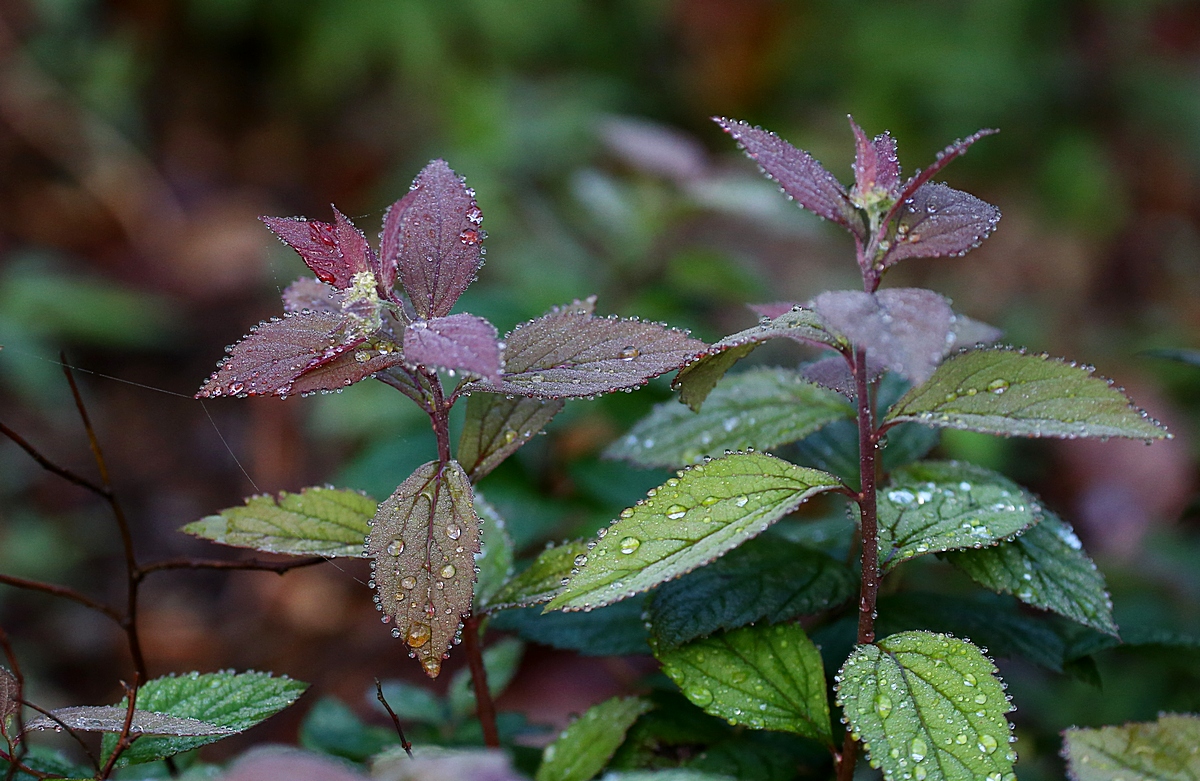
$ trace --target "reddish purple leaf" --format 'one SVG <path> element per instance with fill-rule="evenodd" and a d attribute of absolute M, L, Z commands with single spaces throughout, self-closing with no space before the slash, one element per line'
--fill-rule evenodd
<path fill-rule="evenodd" d="M 423 365 L 429 368 L 440 368 L 465 372 L 481 376 L 495 382 L 500 379 L 501 358 L 496 328 L 485 319 L 468 314 L 458 314 L 449 316 L 415 321 L 409 324 L 404 333 L 404 350 L 406 362 L 411 365 Z"/>
<path fill-rule="evenodd" d="M 913 196 L 917 189 L 929 181 L 943 168 L 956 158 L 964 154 L 974 143 L 983 138 L 998 132 L 994 129 L 982 129 L 967 138 L 958 140 L 944 148 L 936 157 L 935 162 L 924 170 L 919 170 L 905 182 L 896 203 L 888 213 L 887 220 L 891 220 L 899 211 L 905 201 Z"/>
<path fill-rule="evenodd" d="M 556 309 L 541 318 L 520 325 L 506 337 L 504 376 L 494 387 L 498 392 L 543 398 L 581 397 L 641 386 L 651 378 L 680 367 L 705 349 L 705 345 L 682 332 L 653 323 L 614 317 L 595 317 L 590 311 L 593 299 Z"/>
<path fill-rule="evenodd" d="M 779 317 L 789 312 L 794 308 L 800 306 L 797 302 L 773 302 L 761 304 L 750 304 L 746 306 L 761 317 L 772 319 Z"/>
<path fill-rule="evenodd" d="M 282 295 L 285 311 L 293 313 L 306 312 L 319 312 L 340 313 L 342 296 L 330 286 L 315 279 L 307 277 L 303 277 L 298 279 L 285 289 Z"/>
<path fill-rule="evenodd" d="M 868 358 L 906 377 L 918 385 L 925 381 L 940 362 L 954 341 L 953 328 L 955 316 L 947 300 L 932 291 L 915 288 L 884 289 L 873 294 L 858 291 L 831 291 L 820 295 L 813 300 L 812 305 L 830 327 L 846 337 L 857 346 L 866 348 Z"/>
<path fill-rule="evenodd" d="M 862 129 L 850 117 L 850 123 L 854 133 L 856 142 L 856 159 L 853 165 L 858 196 L 864 197 L 877 187 L 893 199 L 899 194 L 900 182 L 900 173 L 895 140 L 886 132 L 870 140 Z"/>
<path fill-rule="evenodd" d="M 297 252 L 320 280 L 339 289 L 347 287 L 355 273 L 373 271 L 374 257 L 362 233 L 342 214 L 334 207 L 335 224 L 313 221 L 300 217 L 296 218 L 260 217 L 261 221 L 285 243 Z"/>
<path fill-rule="evenodd" d="M 487 236 L 481 227 L 482 215 L 474 199 L 474 194 L 445 162 L 439 159 L 433 161 L 417 176 L 409 193 L 390 207 L 385 216 L 381 238 L 382 286 L 389 296 L 397 274 L 419 317 L 428 318 L 446 316 L 461 294 L 474 279 L 483 262 L 482 240 Z"/>
<path fill-rule="evenodd" d="M 839 393 L 849 399 L 853 400 L 855 396 L 855 380 L 848 363 L 842 355 L 831 355 L 801 367 L 800 373 L 806 379 L 816 384 Z"/>
<path fill-rule="evenodd" d="M 860 235 L 864 232 L 862 222 L 841 183 L 811 156 L 770 132 L 741 121 L 713 117 L 715 121 L 736 140 L 744 151 L 757 162 L 766 175 L 777 182 L 784 193 L 803 207 Z"/>
<path fill-rule="evenodd" d="M 404 363 L 405 357 L 399 345 L 383 340 L 375 339 L 357 345 L 354 349 L 343 352 L 332 359 L 308 370 L 295 380 L 289 393 L 306 393 L 341 389 L 372 376 L 377 372 Z"/>
<path fill-rule="evenodd" d="M 349 384 L 340 376 L 336 384 L 307 382 L 299 386 L 295 381 L 305 374 L 337 360 L 341 356 L 356 363 L 355 356 L 366 352 L 366 348 L 357 350 L 366 340 L 347 317 L 335 312 L 307 312 L 270 320 L 253 327 L 245 339 L 237 343 L 197 394 L 198 398 L 221 396 L 286 396 L 290 393 L 314 390 L 332 390 Z"/>
<path fill-rule="evenodd" d="M 919 257 L 961 256 L 980 244 L 995 228 L 1000 218 L 1000 211 L 995 207 L 969 194 L 939 183 L 930 183 L 922 186 L 905 202 L 895 221 L 896 229 L 893 245 L 883 258 L 884 267 L 905 259 Z"/>

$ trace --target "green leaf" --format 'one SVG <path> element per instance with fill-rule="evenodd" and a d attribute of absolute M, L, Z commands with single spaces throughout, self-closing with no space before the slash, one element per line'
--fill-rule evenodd
<path fill-rule="evenodd" d="M 733 776 L 718 774 L 683 768 L 668 768 L 654 771 L 641 770 L 613 772 L 605 774 L 600 781 L 738 781 Z"/>
<path fill-rule="evenodd" d="M 477 482 L 543 429 L 565 404 L 563 400 L 522 397 L 509 398 L 502 394 L 476 392 L 469 397 L 466 407 L 466 417 L 458 448 L 457 459 L 473 482 Z"/>
<path fill-rule="evenodd" d="M 455 460 L 442 465 L 432 461 L 418 467 L 378 509 L 365 552 L 374 559 L 374 580 L 377 590 L 377 602 L 395 623 L 392 634 L 404 641 L 419 659 L 426 674 L 434 678 L 440 673 L 442 661 L 472 605 L 476 555 L 480 550 L 480 521 L 474 510 L 472 490 L 468 477 Z"/>
<path fill-rule="evenodd" d="M 1068 773 L 1073 781 L 1192 781 L 1200 777 L 1200 716 L 1189 714 L 1162 714 L 1157 721 L 1091 729 L 1070 728 L 1064 732 L 1064 755 L 1068 763 Z"/>
<path fill-rule="evenodd" d="M 858 579 L 847 566 L 822 553 L 799 544 L 768 535 L 752 540 L 714 562 L 679 579 L 661 585 L 651 596 L 648 610 L 653 635 L 661 647 L 669 648 L 722 629 L 729 630 L 759 621 L 777 623 L 828 609 L 843 603 L 857 593 Z"/>
<path fill-rule="evenodd" d="M 652 412 L 605 452 L 605 457 L 625 459 L 644 467 L 675 467 L 699 462 L 704 456 L 748 448 L 767 449 L 798 440 L 832 421 L 854 416 L 854 409 L 842 395 L 806 381 L 797 371 L 779 368 L 760 368 L 724 378 L 713 391 L 701 411 L 696 413 L 673 401 L 656 405 Z"/>
<path fill-rule="evenodd" d="M 837 679 L 838 702 L 856 737 L 864 744 L 873 766 L 882 770 L 885 781 L 913 778 L 928 781 L 974 781 L 987 778 L 1016 781 L 1012 771 L 1016 756 L 1008 744 L 1011 730 L 1005 714 L 1012 710 L 993 664 L 971 643 L 947 635 L 916 631 L 896 634 L 874 644 L 859 646 L 845 663 Z"/>
<path fill-rule="evenodd" d="M 707 351 L 679 371 L 672 386 L 680 391 L 680 401 L 694 410 L 699 410 L 709 394 L 732 365 L 769 339 L 788 338 L 798 342 L 842 350 L 847 348 L 846 341 L 827 330 L 821 318 L 811 310 L 796 307 L 791 311 L 753 327 L 726 337 L 709 347 Z"/>
<path fill-rule="evenodd" d="M 1107 380 L 1093 375 L 1091 367 L 1080 367 L 1056 358 L 1006 349 L 980 349 L 954 355 L 939 366 L 927 382 L 911 390 L 887 412 L 886 422 L 914 421 L 937 427 L 947 427 L 1004 435 L 1069 438 L 1086 437 L 1125 437 L 1150 440 L 1167 437 L 1166 429 L 1131 404 L 1130 400 Z"/>
<path fill-rule="evenodd" d="M 209 674 L 192 673 L 181 676 L 170 676 L 149 681 L 137 691 L 137 707 L 158 713 L 195 719 L 226 728 L 234 732 L 242 732 L 289 706 L 305 691 L 307 684 L 284 677 L 274 677 L 268 673 L 249 672 L 240 674 L 222 672 Z M 142 737 L 120 756 L 119 765 L 125 765 L 155 761 L 217 741 L 225 735 L 196 737 Z M 103 740 L 103 755 L 111 755 L 116 743 L 116 734 L 106 733 Z M 118 707 L 128 707 L 123 701 Z"/>
<path fill-rule="evenodd" d="M 562 588 L 563 582 L 577 565 L 576 559 L 586 556 L 588 549 L 586 541 L 580 540 L 547 547 L 528 568 L 509 580 L 486 602 L 485 609 L 490 611 L 535 605 L 550 601 Z"/>
<path fill-rule="evenodd" d="M 304 748 L 348 759 L 354 762 L 362 762 L 400 741 L 394 728 L 366 724 L 344 703 L 332 697 L 324 697 L 313 706 L 306 716 L 300 729 L 299 742 Z"/>
<path fill-rule="evenodd" d="M 491 504 L 490 505 L 476 489 L 473 500 L 475 510 L 481 521 L 481 552 L 475 556 L 475 565 L 478 570 L 474 596 L 474 601 L 476 612 L 484 610 L 490 601 L 512 576 L 514 552 L 513 544 L 505 526 L 505 521 Z"/>
<path fill-rule="evenodd" d="M 59 752 L 42 746 L 27 744 L 27 752 L 22 761 L 24 765 L 34 770 L 55 778 L 72 779 L 94 779 L 94 770 L 86 766 L 76 765 Z M 39 781 L 40 778 L 18 770 L 13 777 L 15 781 Z M 0 758 L 0 778 L 6 778 L 10 767 L 9 763 Z"/>
<path fill-rule="evenodd" d="M 1013 540 L 991 548 L 946 554 L 946 559 L 983 586 L 997 592 L 1014 594 L 1021 601 L 1038 608 L 1051 611 L 1084 625 L 1114 636 L 1118 630 L 1112 616 L 1112 608 L 1103 576 L 1083 550 L 1080 542 L 1070 526 L 1052 513 L 1043 510 L 1044 515 L 1039 523 Z"/>
<path fill-rule="evenodd" d="M 389 680 L 382 683 L 383 693 L 389 705 L 402 721 L 411 721 L 435 725 L 441 725 L 450 722 L 449 705 L 443 698 L 422 686 L 399 680 Z M 384 713 L 381 707 L 378 712 Z"/>
<path fill-rule="evenodd" d="M 489 626 L 494 629 L 517 632 L 524 639 L 558 648 L 575 650 L 584 655 L 602 656 L 650 654 L 644 617 L 645 598 L 634 598 L 587 612 L 558 612 L 542 613 L 540 608 L 535 607 L 501 611 L 492 615 Z"/>
<path fill-rule="evenodd" d="M 692 702 L 709 713 L 728 720 L 732 724 L 747 725 L 755 729 L 766 729 L 793 732 L 833 746 L 824 672 L 819 652 L 798 624 L 789 623 L 772 626 L 760 624 L 717 634 L 668 651 L 655 649 L 665 671 Z"/>
<path fill-rule="evenodd" d="M 879 549 L 880 565 L 886 571 L 907 560 L 926 554 L 966 548 L 982 548 L 1012 537 L 1036 522 L 1043 511 L 1034 497 L 1003 475 L 968 463 L 949 461 L 929 461 L 913 464 L 895 472 L 886 488 L 878 494 Z"/>
<path fill-rule="evenodd" d="M 357 557 L 361 555 L 371 520 L 379 503 L 364 494 L 350 490 L 314 487 L 302 489 L 299 494 L 283 492 L 276 498 L 264 494 L 245 499 L 245 506 L 229 508 L 182 527 L 182 531 L 222 544 L 267 552 L 297 555 L 319 555 L 329 557 Z"/>
<path fill-rule="evenodd" d="M 489 691 L 494 698 L 500 695 L 515 676 L 524 652 L 524 643 L 514 638 L 505 638 L 486 648 L 482 653 Z M 452 716 L 458 720 L 474 713 L 476 709 L 476 703 L 470 669 L 464 668 L 456 672 L 452 678 L 446 695 L 449 703 Z"/>
<path fill-rule="evenodd" d="M 738 453 L 684 470 L 679 478 L 672 478 L 635 506 L 624 510 L 612 526 L 602 529 L 577 571 L 546 609 L 583 610 L 610 604 L 686 573 L 718 557 L 765 530 L 772 523 L 791 512 L 813 495 L 839 488 L 841 483 L 830 474 L 796 466 L 763 453 Z"/>
<path fill-rule="evenodd" d="M 536 781 L 588 781 L 600 772 L 624 739 L 627 730 L 640 716 L 652 707 L 648 700 L 635 697 L 622 698 L 614 697 L 589 709 L 566 729 L 556 740 L 545 748 L 542 762 L 535 777 Z"/>

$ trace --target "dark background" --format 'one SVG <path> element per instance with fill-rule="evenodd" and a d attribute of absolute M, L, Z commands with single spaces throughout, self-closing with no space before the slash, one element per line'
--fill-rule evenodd
<path fill-rule="evenodd" d="M 1146 348 L 1200 345 L 1200 6 L 1192 2 L 1024 0 L 873 2 L 741 0 L 174 0 L 6 0 L 0 10 L 0 419 L 60 463 L 95 474 L 56 356 L 63 349 L 78 374 L 143 556 L 224 554 L 174 530 L 249 494 L 330 482 L 383 496 L 433 452 L 428 423 L 407 400 L 380 384 L 311 399 L 192 400 L 226 345 L 279 308 L 278 293 L 305 268 L 254 219 L 258 214 L 328 216 L 333 201 L 373 238 L 384 210 L 431 157 L 444 157 L 476 189 L 489 235 L 488 265 L 460 305 L 505 329 L 558 303 L 598 293 L 600 311 L 665 320 L 710 341 L 755 322 L 745 302 L 792 299 L 857 284 L 849 238 L 787 204 L 707 118 L 732 115 L 774 129 L 848 180 L 852 148 L 847 112 L 871 133 L 892 130 L 907 171 L 928 162 L 945 143 L 986 126 L 1002 129 L 944 172 L 949 182 L 1000 206 L 1005 215 L 995 236 L 965 259 L 911 261 L 888 283 L 928 285 L 954 299 L 957 310 L 1004 327 L 1008 341 L 1097 365 L 1177 433 L 1171 443 L 1029 442 L 947 434 L 940 454 L 974 459 L 1023 480 L 1072 521 L 1111 579 L 1118 618 L 1184 631 L 1200 628 L 1200 544 L 1191 515 L 1200 370 L 1139 355 Z M 286 575 L 184 573 L 158 576 L 147 589 L 143 631 L 152 674 L 233 667 L 288 672 L 364 711 L 370 677 L 419 677 L 375 618 L 359 561 Z M 570 404 L 546 435 L 482 484 L 525 550 L 599 526 L 661 477 L 598 461 L 597 452 L 668 392 L 662 380 L 634 396 Z M 1057 775 L 1057 729 L 1153 717 L 1160 709 L 1200 710 L 1196 652 L 1114 651 L 1099 659 L 1104 689 L 1001 661 L 1016 698 L 1021 774 Z M 114 602 L 121 594 L 119 543 L 104 506 L 42 470 L 6 441 L 0 443 L 0 571 L 71 584 Z M 0 624 L 16 639 L 36 699 L 49 705 L 113 702 L 130 670 L 120 637 L 103 619 L 47 598 L 0 589 Z M 645 663 L 532 650 L 506 705 L 553 724 L 637 680 Z M 288 740 L 303 706 L 257 736 Z"/>

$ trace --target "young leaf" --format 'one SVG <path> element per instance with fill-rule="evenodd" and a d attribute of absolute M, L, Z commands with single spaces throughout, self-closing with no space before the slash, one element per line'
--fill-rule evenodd
<path fill-rule="evenodd" d="M 475 392 L 467 400 L 465 423 L 458 446 L 457 458 L 472 481 L 476 483 L 543 429 L 565 405 L 563 401 L 520 397 L 508 398 L 496 393 Z"/>
<path fill-rule="evenodd" d="M 340 315 L 343 296 L 329 285 L 309 277 L 301 277 L 286 288 L 281 295 L 285 310 L 290 313 L 311 312 L 322 312 Z"/>
<path fill-rule="evenodd" d="M 750 626 L 719 634 L 667 651 L 655 650 L 664 670 L 692 702 L 710 714 L 754 728 L 793 732 L 832 745 L 829 710 L 823 666 L 819 652 L 798 624 Z"/>
<path fill-rule="evenodd" d="M 893 473 L 891 481 L 878 497 L 879 559 L 881 568 L 886 572 L 904 561 L 926 554 L 966 548 L 982 548 L 1012 537 L 1038 521 L 1043 511 L 1036 499 L 1015 483 L 996 472 L 966 463 L 951 461 L 926 461 L 910 465 Z"/>
<path fill-rule="evenodd" d="M 900 194 L 886 216 L 884 222 L 890 222 L 920 187 L 931 180 L 939 171 L 955 159 L 964 154 L 974 143 L 983 138 L 999 132 L 993 129 L 981 129 L 974 134 L 964 139 L 957 140 L 943 149 L 936 157 L 935 162 L 924 170 L 919 170 L 904 183 Z"/>
<path fill-rule="evenodd" d="M 951 335 L 955 317 L 948 301 L 932 291 L 918 288 L 896 288 L 870 293 L 859 291 L 830 291 L 817 296 L 812 303 L 813 308 L 833 330 L 845 336 L 857 346 L 866 348 L 869 359 L 904 376 L 917 385 L 925 381 L 940 361 L 953 341 Z"/>
<path fill-rule="evenodd" d="M 985 240 L 995 228 L 1001 217 L 999 209 L 974 196 L 943 184 L 929 183 L 917 189 L 906 201 L 895 222 L 895 235 L 892 245 L 884 254 L 882 264 L 887 267 L 907 258 L 962 256 Z"/>
<path fill-rule="evenodd" d="M 1084 625 L 1113 636 L 1117 636 L 1117 627 L 1113 620 L 1111 602 L 1107 593 L 1103 576 L 1082 549 L 1081 543 L 1069 525 L 1052 513 L 1044 510 L 1039 523 L 1013 540 L 991 548 L 947 554 L 946 559 L 985 587 L 1001 593 L 1010 593 L 1029 605 L 1056 613 Z"/>
<path fill-rule="evenodd" d="M 348 287 L 354 274 L 361 272 L 373 273 L 376 263 L 374 255 L 362 233 L 335 207 L 335 223 L 331 224 L 299 218 L 259 217 L 261 221 L 286 244 L 296 251 L 321 281 L 338 289 Z"/>
<path fill-rule="evenodd" d="M 587 612 L 556 612 L 544 613 L 537 607 L 501 611 L 493 614 L 489 622 L 489 628 L 517 633 L 523 639 L 556 648 L 577 651 L 580 655 L 595 656 L 620 656 L 649 654 L 648 635 L 643 615 L 646 601 L 644 597 L 638 597 Z"/>
<path fill-rule="evenodd" d="M 775 338 L 788 338 L 803 344 L 830 347 L 844 352 L 849 346 L 842 337 L 830 331 L 817 312 L 797 306 L 769 321 L 726 337 L 714 344 L 681 369 L 672 385 L 680 391 L 680 401 L 698 411 L 708 395 L 732 365 L 749 354 L 763 342 Z"/>
<path fill-rule="evenodd" d="M 595 317 L 577 302 L 571 306 L 556 309 L 544 316 L 518 326 L 505 337 L 505 370 L 501 381 L 492 385 L 500 393 L 555 399 L 586 396 L 640 386 L 653 377 L 678 368 L 701 352 L 706 345 L 680 331 L 649 322 L 611 317 Z"/>
<path fill-rule="evenodd" d="M 675 467 L 699 462 L 704 456 L 751 447 L 764 450 L 803 438 L 830 421 L 854 416 L 853 409 L 843 396 L 805 381 L 797 371 L 779 368 L 760 368 L 724 378 L 710 396 L 707 403 L 698 414 L 672 401 L 656 405 L 651 413 L 605 451 L 606 458 L 622 458 L 644 467 Z"/>
<path fill-rule="evenodd" d="M 784 194 L 803 208 L 844 227 L 859 236 L 865 235 L 862 222 L 840 182 L 807 153 L 793 146 L 773 133 L 741 121 L 715 117 L 714 121 L 737 141 L 746 154 L 758 163 L 764 174 L 778 183 Z"/>
<path fill-rule="evenodd" d="M 1008 349 L 980 349 L 954 355 L 939 366 L 928 382 L 909 391 L 887 412 L 886 422 L 915 421 L 931 426 L 955 428 L 996 434 L 1035 437 L 1125 437 L 1150 440 L 1169 437 L 1164 428 L 1130 403 L 1128 398 L 1104 379 L 1093 376 L 1091 367 L 1079 367 L 1059 359 Z"/>
<path fill-rule="evenodd" d="M 431 461 L 417 468 L 378 509 L 366 547 L 367 554 L 374 559 L 374 578 L 382 611 L 396 622 L 392 635 L 403 639 L 421 663 L 427 675 L 436 678 L 464 616 L 470 612 L 475 578 L 474 557 L 480 550 L 480 522 L 474 510 L 470 482 L 457 462 L 451 461 L 444 465 Z"/>
<path fill-rule="evenodd" d="M 566 729 L 556 740 L 544 749 L 542 760 L 535 777 L 535 781 L 589 781 L 601 771 L 624 739 L 627 731 L 638 718 L 652 708 L 651 702 L 642 698 L 632 697 L 623 698 L 615 697 L 589 709 Z"/>
<path fill-rule="evenodd" d="M 1099 729 L 1070 728 L 1063 732 L 1064 754 L 1068 764 L 1068 774 L 1072 781 L 1118 781 L 1124 779 L 1163 781 L 1194 781 L 1200 777 L 1200 753 L 1195 748 L 1200 745 L 1200 717 L 1192 714 L 1174 714 L 1164 713 L 1154 722 L 1132 723 L 1121 726 L 1106 726 Z"/>
<path fill-rule="evenodd" d="M 529 567 L 506 582 L 485 604 L 485 608 L 490 611 L 541 604 L 550 601 L 562 588 L 563 582 L 578 565 L 577 560 L 585 559 L 589 548 L 584 540 L 565 542 L 557 546 L 548 546 Z"/>
<path fill-rule="evenodd" d="M 489 690 L 493 698 L 497 697 L 504 691 L 515 675 L 522 659 L 525 645 L 521 641 L 514 638 L 505 638 L 487 647 L 482 654 Z M 452 717 L 456 719 L 461 719 L 474 713 L 477 707 L 469 668 L 463 668 L 455 673 L 450 682 L 446 695 Z"/>
<path fill-rule="evenodd" d="M 737 453 L 688 469 L 659 488 L 652 489 L 648 498 L 625 510 L 610 527 L 603 528 L 574 575 L 546 609 L 586 610 L 615 602 L 686 573 L 713 560 L 755 536 L 814 495 L 842 487 L 833 475 L 800 467 L 761 453 Z"/>
<path fill-rule="evenodd" d="M 182 527 L 181 531 L 222 544 L 267 552 L 297 555 L 319 555 L 329 557 L 357 557 L 361 555 L 364 541 L 370 530 L 369 523 L 377 511 L 378 502 L 356 491 L 316 487 L 303 489 L 299 494 L 281 492 L 277 499 L 268 495 L 253 496 L 245 500 L 244 506 L 229 508 Z"/>
<path fill-rule="evenodd" d="M 409 193 L 390 207 L 385 215 L 381 238 L 382 284 L 390 291 L 396 270 L 419 318 L 444 317 L 475 277 L 483 263 L 482 240 L 487 236 L 480 227 L 483 217 L 474 199 L 474 194 L 445 162 L 441 159 L 430 162 L 417 176 Z"/>
<path fill-rule="evenodd" d="M 500 588 L 511 578 L 513 570 L 513 543 L 505 527 L 505 522 L 493 506 L 485 500 L 479 492 L 474 491 L 474 508 L 481 521 L 481 552 L 475 558 L 475 564 L 478 571 L 474 596 L 475 612 L 481 612 Z"/>
<path fill-rule="evenodd" d="M 845 663 L 837 677 L 838 702 L 856 737 L 863 742 L 873 766 L 880 768 L 886 781 L 899 781 L 906 778 L 924 778 L 928 781 L 972 781 L 985 778 L 1011 779 L 1016 753 L 1008 746 L 1011 728 L 1005 715 L 1012 709 L 993 665 L 973 644 L 947 635 L 918 631 L 896 634 L 874 644 L 859 646 Z"/>
<path fill-rule="evenodd" d="M 191 673 L 183 676 L 171 676 L 150 680 L 138 690 L 137 705 L 148 711 L 173 716 L 195 719 L 236 732 L 242 732 L 289 706 L 304 692 L 308 685 L 285 677 L 274 677 L 267 673 L 250 672 L 241 674 L 223 672 L 210 674 Z M 224 734 L 192 737 L 142 737 L 121 755 L 118 762 L 121 766 L 159 760 L 221 739 Z M 109 756 L 115 747 L 117 736 L 108 732 L 103 739 L 103 754 Z M 127 705 L 123 702 L 117 706 L 123 711 Z"/>
<path fill-rule="evenodd" d="M 303 373 L 291 386 L 291 393 L 302 394 L 318 391 L 338 390 L 405 362 L 401 347 L 383 331 L 371 339 L 356 345 L 355 349 L 345 351 Z"/>
<path fill-rule="evenodd" d="M 410 364 L 419 364 L 427 367 L 461 371 L 496 381 L 500 378 L 501 361 L 496 329 L 491 323 L 482 318 L 467 314 L 458 314 L 426 320 L 417 320 L 407 325 L 403 339 L 405 360 Z"/>
<path fill-rule="evenodd" d="M 899 194 L 900 182 L 900 171 L 895 140 L 886 132 L 870 140 L 862 129 L 851 117 L 850 124 L 855 136 L 856 148 L 855 162 L 853 166 L 855 175 L 855 186 L 852 198 L 864 204 L 884 198 L 894 198 Z"/>
<path fill-rule="evenodd" d="M 832 608 L 850 599 L 857 592 L 857 578 L 845 565 L 818 551 L 772 536 L 763 536 L 750 541 L 714 562 L 679 579 L 662 584 L 650 598 L 648 613 L 652 633 L 660 648 L 667 649 L 723 629 L 730 630 L 760 621 L 778 623 Z"/>
<path fill-rule="evenodd" d="M 40 715 L 27 723 L 26 728 L 32 730 L 61 729 L 63 725 L 71 729 L 79 731 L 119 733 L 123 731 L 127 713 L 127 707 L 111 706 L 75 706 L 51 710 L 50 716 Z M 238 730 L 192 718 L 175 716 L 135 708 L 129 735 L 157 735 L 183 737 L 218 736 L 236 734 Z"/>

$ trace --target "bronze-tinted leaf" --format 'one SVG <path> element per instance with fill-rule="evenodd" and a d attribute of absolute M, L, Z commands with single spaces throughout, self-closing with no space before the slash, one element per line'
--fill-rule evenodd
<path fill-rule="evenodd" d="M 900 186 L 900 173 L 895 140 L 886 132 L 870 140 L 860 126 L 851 118 L 850 123 L 855 136 L 856 146 L 856 157 L 854 165 L 856 195 L 861 199 L 871 199 L 873 191 L 877 191 L 880 195 L 894 198 L 898 195 Z"/>
<path fill-rule="evenodd" d="M 341 313 L 342 296 L 330 286 L 310 277 L 301 277 L 286 288 L 282 295 L 285 311 L 295 313 L 308 311 L 313 312 Z"/>
<path fill-rule="evenodd" d="M 485 319 L 469 314 L 456 314 L 448 316 L 416 321 L 409 324 L 404 333 L 404 355 L 409 364 L 460 371 L 480 376 L 493 381 L 499 380 L 501 365 L 500 350 L 495 327 Z"/>
<path fill-rule="evenodd" d="M 919 188 L 905 202 L 896 219 L 896 231 L 892 247 L 885 254 L 882 262 L 886 267 L 907 258 L 961 256 L 980 244 L 995 228 L 1001 216 L 997 208 L 972 195 L 938 183 L 928 183 Z"/>
<path fill-rule="evenodd" d="M 396 492 L 379 506 L 365 552 L 374 560 L 374 578 L 382 611 L 396 623 L 391 634 L 404 640 L 430 677 L 436 677 L 453 641 L 471 607 L 475 577 L 475 554 L 480 551 L 479 519 L 474 510 L 470 482 L 459 463 L 451 461 L 443 465 L 433 461 L 422 465 L 397 488 Z"/>
<path fill-rule="evenodd" d="M 385 217 L 381 238 L 382 284 L 389 292 L 396 272 L 419 317 L 428 318 L 446 316 L 461 294 L 474 279 L 483 262 L 482 240 L 487 236 L 481 227 L 482 215 L 474 199 L 474 194 L 445 162 L 439 159 L 428 164 L 416 178 L 409 193 L 390 207 Z"/>
<path fill-rule="evenodd" d="M 291 393 L 305 393 L 340 389 L 372 376 L 376 373 L 404 362 L 404 356 L 399 346 L 387 340 L 377 338 L 363 343 L 304 373 L 293 384 Z"/>
<path fill-rule="evenodd" d="M 20 687 L 14 675 L 7 669 L 0 667 L 0 733 L 5 732 L 7 719 L 17 713 L 20 707 Z"/>
<path fill-rule="evenodd" d="M 477 482 L 543 429 L 564 406 L 564 401 L 522 397 L 507 398 L 499 394 L 478 392 L 470 396 L 467 404 L 466 418 L 460 439 L 457 458 L 473 482 Z"/>
<path fill-rule="evenodd" d="M 119 733 L 123 731 L 127 715 L 127 706 L 74 706 L 51 710 L 51 716 L 41 715 L 33 719 L 26 725 L 29 730 L 61 730 L 63 723 L 71 729 L 79 731 Z M 204 737 L 236 734 L 239 730 L 197 719 L 138 709 L 134 712 L 129 735 L 156 735 L 186 737 Z"/>
<path fill-rule="evenodd" d="M 365 337 L 354 328 L 351 320 L 339 313 L 311 312 L 290 315 L 261 323 L 251 330 L 250 334 L 232 348 L 230 355 L 219 364 L 218 369 L 198 392 L 197 397 L 272 395 L 287 395 L 294 392 L 293 385 L 300 376 L 350 352 L 349 360 L 355 361 L 353 350 L 365 341 Z M 310 382 L 305 390 L 332 389 L 342 385 L 316 384 Z"/>
<path fill-rule="evenodd" d="M 699 410 L 704 400 L 730 367 L 757 348 L 762 342 L 775 338 L 788 338 L 801 343 L 846 350 L 849 346 L 842 337 L 830 331 L 816 312 L 793 304 L 787 311 L 768 321 L 726 337 L 714 344 L 679 371 L 672 386 L 680 391 L 680 400 L 694 410 Z M 775 305 L 764 305 L 764 311 L 775 311 Z"/>
<path fill-rule="evenodd" d="M 340 212 L 334 207 L 335 224 L 296 218 L 260 217 L 261 221 L 286 244 L 296 251 L 322 282 L 329 284 L 339 289 L 347 287 L 355 273 L 373 271 L 374 256 L 363 234 Z"/>
<path fill-rule="evenodd" d="M 735 139 L 748 156 L 755 160 L 766 175 L 777 182 L 784 193 L 804 208 L 859 234 L 863 232 L 862 222 L 848 198 L 845 189 L 835 177 L 809 155 L 771 132 L 750 125 L 746 122 L 714 117 L 714 121 Z"/>
<path fill-rule="evenodd" d="M 928 378 L 953 342 L 952 329 L 956 318 L 947 300 L 932 291 L 916 288 L 893 288 L 871 293 L 860 291 L 832 291 L 821 294 L 813 300 L 812 306 L 830 327 L 846 337 L 857 346 L 866 348 L 868 358 L 906 377 L 918 385 Z"/>
<path fill-rule="evenodd" d="M 704 344 L 675 329 L 644 321 L 591 315 L 590 300 L 553 310 L 545 316 L 518 326 L 505 339 L 505 369 L 501 381 L 492 386 L 499 392 L 544 398 L 580 397 L 640 386 L 651 378 L 680 367 L 705 349 Z"/>

